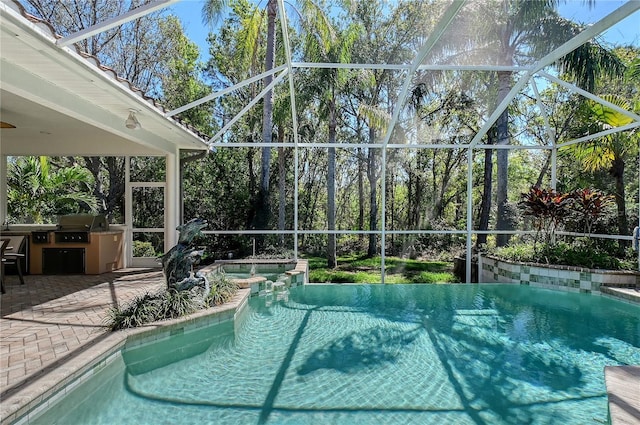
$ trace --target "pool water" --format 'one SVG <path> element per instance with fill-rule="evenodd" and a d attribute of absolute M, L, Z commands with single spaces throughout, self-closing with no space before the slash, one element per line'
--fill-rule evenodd
<path fill-rule="evenodd" d="M 81 386 L 37 420 L 37 424 L 400 424 L 605 424 L 607 411 L 603 368 L 607 365 L 640 364 L 640 307 L 593 295 L 552 291 L 522 286 L 492 285 L 311 285 L 293 288 L 287 300 L 266 306 L 264 298 L 254 297 L 238 322 L 221 324 L 137 348 L 125 349 L 122 357 Z"/>

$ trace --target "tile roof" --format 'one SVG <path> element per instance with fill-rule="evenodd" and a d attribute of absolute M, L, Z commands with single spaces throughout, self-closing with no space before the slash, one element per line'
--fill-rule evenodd
<path fill-rule="evenodd" d="M 113 68 L 103 65 L 97 57 L 82 50 L 79 44 L 75 43 L 73 45 L 77 54 L 113 79 L 117 81 L 129 89 L 130 91 L 156 108 L 164 114 L 169 110 L 156 99 L 147 95 L 144 91 L 137 87 L 130 81 L 120 76 Z M 9 5 L 19 12 L 25 19 L 34 24 L 46 33 L 48 33 L 56 40 L 63 37 L 56 33 L 55 29 L 51 23 L 43 19 L 28 13 L 25 7 L 17 0 L 10 0 Z M 210 137 L 176 116 L 169 117 L 178 124 L 188 129 L 206 142 Z"/>

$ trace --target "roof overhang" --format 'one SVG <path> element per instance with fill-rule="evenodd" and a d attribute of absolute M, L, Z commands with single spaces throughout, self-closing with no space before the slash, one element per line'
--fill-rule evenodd
<path fill-rule="evenodd" d="M 3 0 L 0 5 L 0 47 L 2 54 L 0 60 L 0 120 L 16 127 L 0 130 L 0 152 L 4 155 L 48 155 L 52 156 L 75 155 L 97 156 L 122 155 L 161 155 L 175 152 L 180 149 L 208 150 L 206 142 L 194 132 L 174 119 L 165 116 L 163 111 L 140 92 L 132 88 L 128 82 L 118 78 L 113 71 L 104 68 L 92 57 L 82 56 L 72 47 L 59 47 L 49 27 L 41 23 L 34 23 L 27 19 L 15 3 Z M 125 122 L 130 109 L 135 109 L 142 128 L 135 130 L 126 128 Z"/>

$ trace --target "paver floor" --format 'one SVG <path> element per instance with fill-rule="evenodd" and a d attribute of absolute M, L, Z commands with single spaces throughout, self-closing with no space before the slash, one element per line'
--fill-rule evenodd
<path fill-rule="evenodd" d="M 107 330 L 104 325 L 110 307 L 121 305 L 141 294 L 159 290 L 164 284 L 162 272 L 157 269 L 124 269 L 116 272 L 99 275 L 52 276 L 32 275 L 25 276 L 26 285 L 20 285 L 17 276 L 6 276 L 6 294 L 1 294 L 0 343 L 0 404 L 40 377 L 70 362 L 94 343 L 107 335 Z"/>

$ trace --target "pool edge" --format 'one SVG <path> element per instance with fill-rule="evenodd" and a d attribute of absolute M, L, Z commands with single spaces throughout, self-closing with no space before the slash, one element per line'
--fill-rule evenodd
<path fill-rule="evenodd" d="M 105 330 L 98 342 L 87 348 L 75 358 L 73 362 L 56 368 L 32 381 L 28 381 L 15 393 L 1 401 L 1 414 L 0 425 L 21 425 L 30 423 L 46 409 L 59 401 L 66 394 L 116 359 L 120 354 L 120 350 L 129 344 L 134 346 L 163 338 L 165 334 L 177 328 L 196 328 L 235 319 L 246 307 L 250 296 L 250 289 L 239 289 L 230 302 L 204 310 L 199 311 L 184 317 L 152 323 L 140 328 L 134 328 L 113 332 Z"/>

